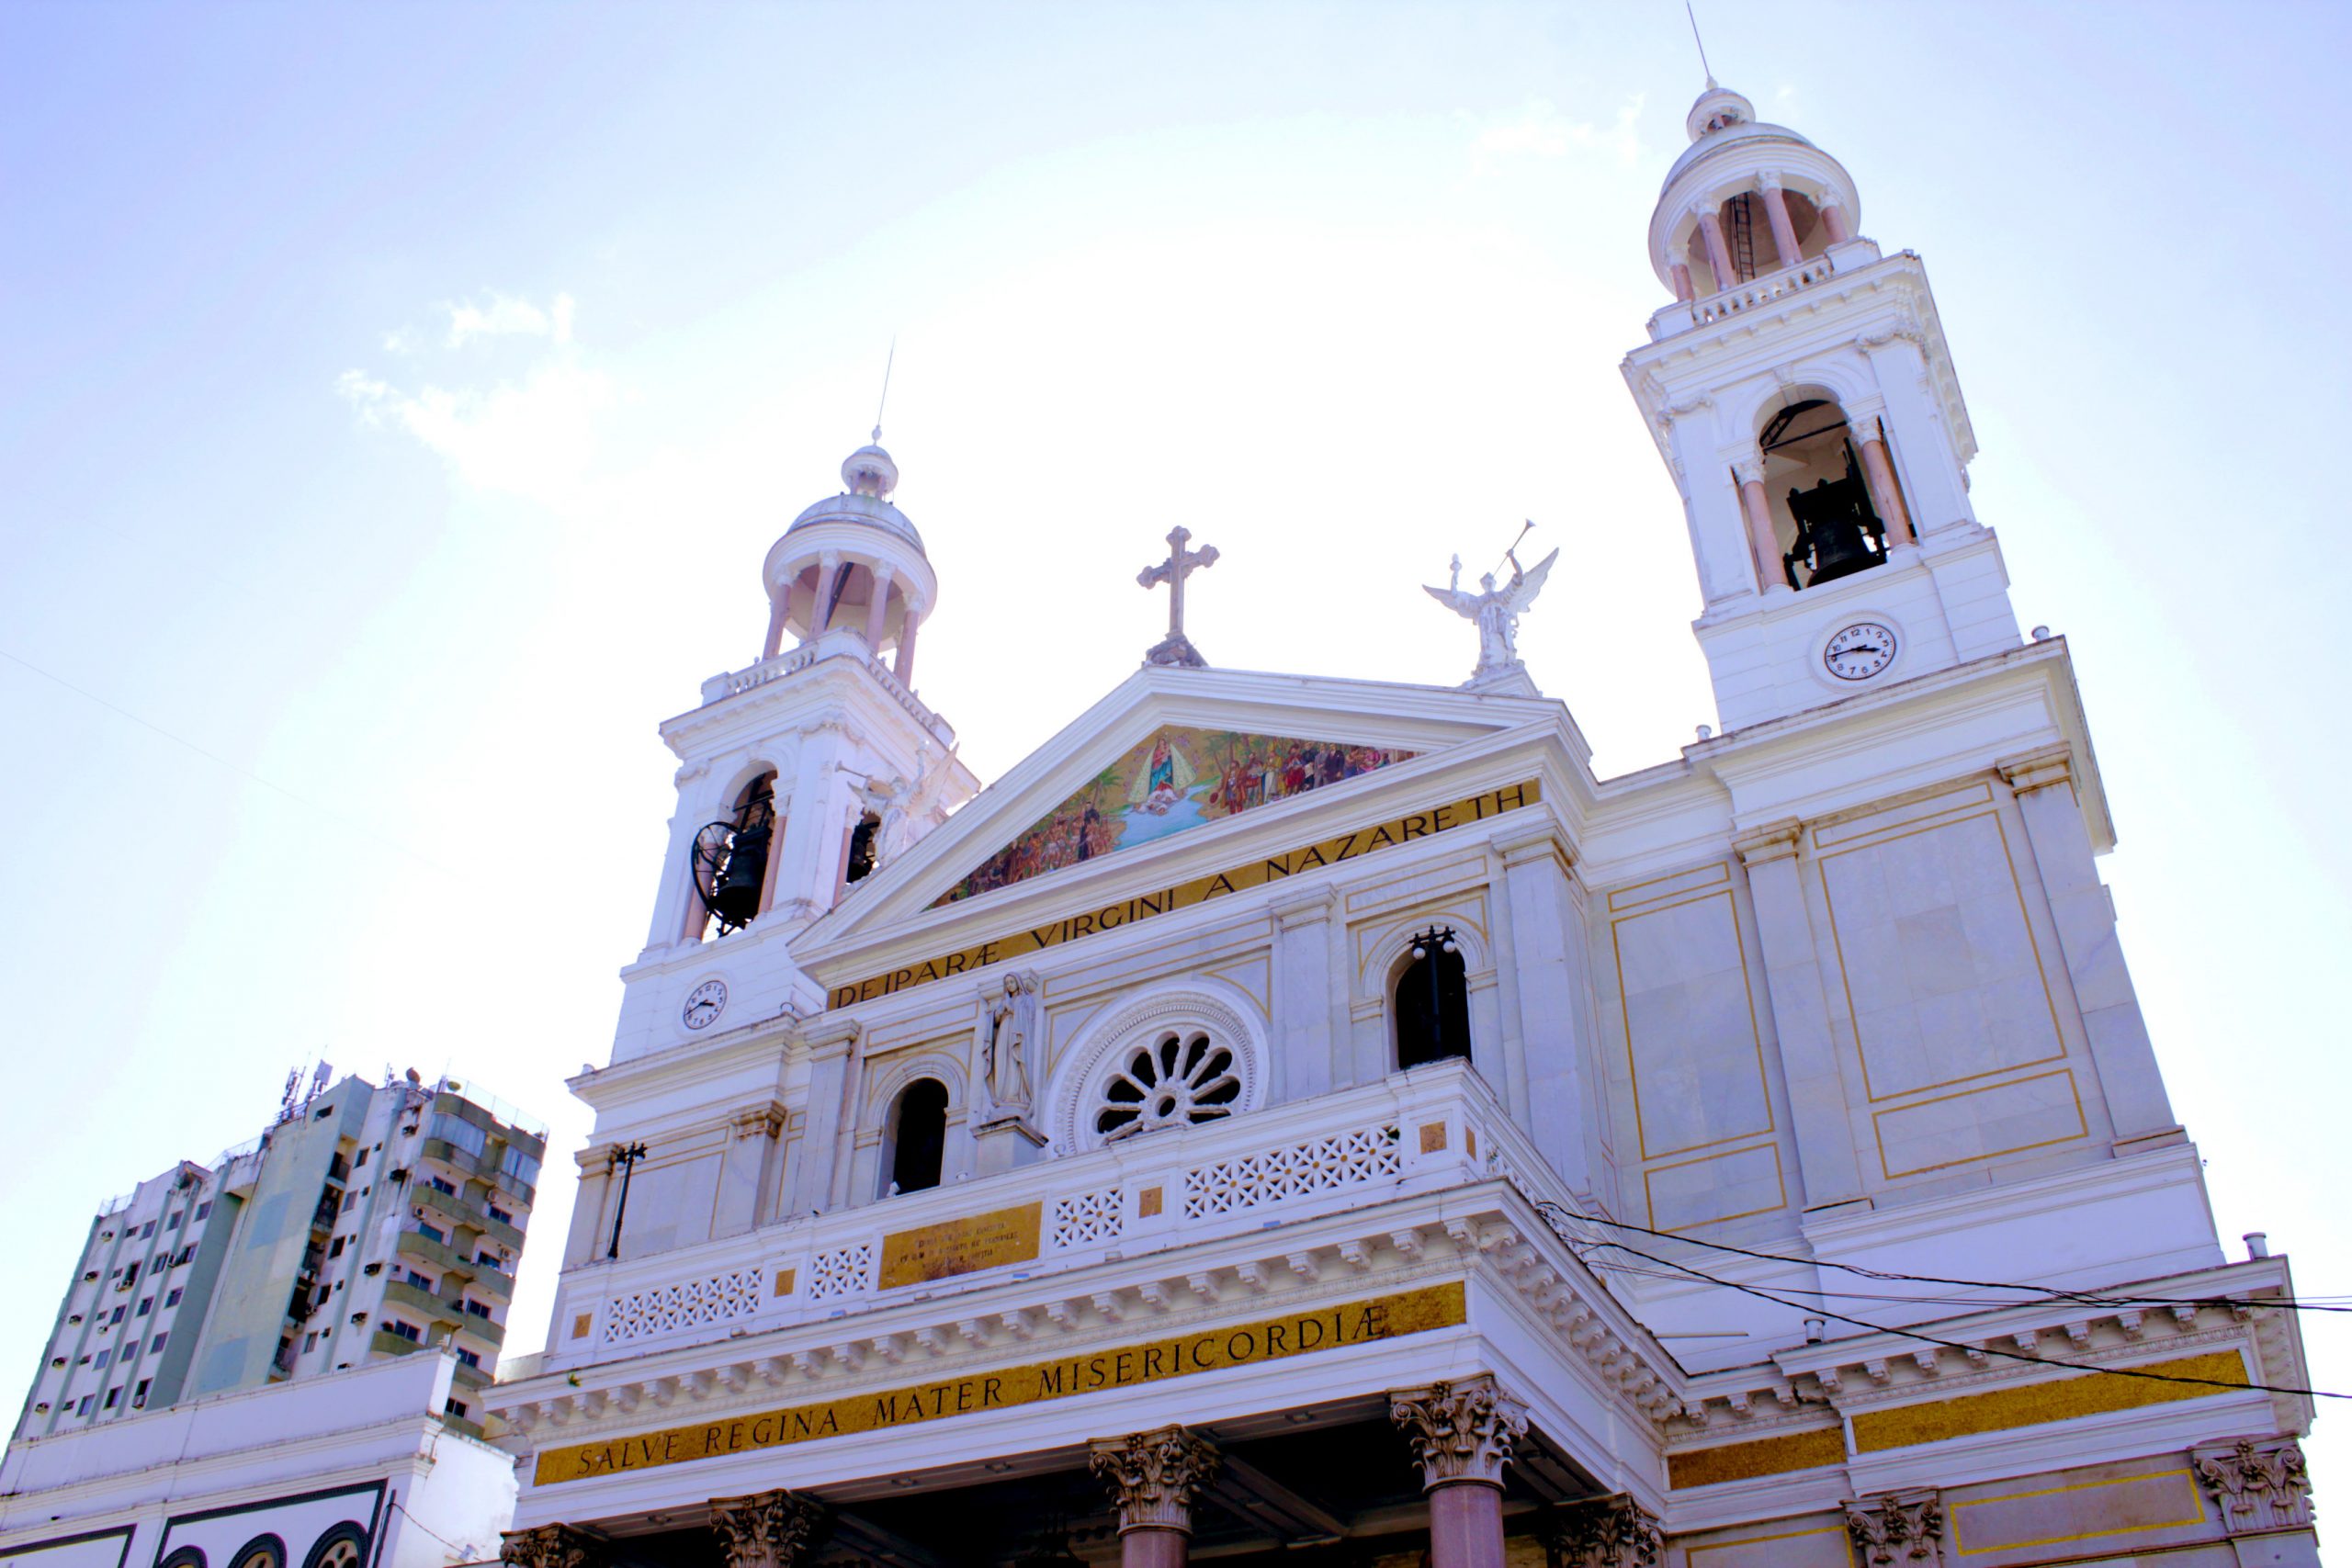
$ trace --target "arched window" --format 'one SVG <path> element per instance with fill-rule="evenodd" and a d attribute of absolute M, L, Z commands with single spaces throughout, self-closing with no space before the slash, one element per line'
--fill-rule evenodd
<path fill-rule="evenodd" d="M 367 1560 L 369 1542 L 367 1530 L 355 1522 L 344 1521 L 326 1530 L 312 1546 L 306 1557 L 304 1568 L 360 1568 Z"/>
<path fill-rule="evenodd" d="M 770 769 L 747 783 L 738 794 L 729 817 L 707 824 L 696 835 L 693 859 L 698 916 L 687 934 L 707 940 L 746 926 L 766 908 L 771 859 L 775 835 L 774 789 L 776 774 Z"/>
<path fill-rule="evenodd" d="M 273 1534 L 264 1534 L 248 1542 L 230 1560 L 233 1568 L 287 1568 L 287 1553 L 283 1540 Z"/>
<path fill-rule="evenodd" d="M 880 818 L 871 811 L 863 815 L 852 829 L 848 845 L 843 882 L 854 885 L 875 871 L 877 849 L 876 840 L 880 825 Z"/>
<path fill-rule="evenodd" d="M 1243 1089 L 1231 1048 L 1216 1043 L 1205 1030 L 1194 1028 L 1167 1031 L 1130 1050 L 1107 1079 L 1092 1114 L 1092 1130 L 1107 1143 L 1169 1126 L 1189 1125 L 1229 1117 Z"/>
<path fill-rule="evenodd" d="M 1768 420 L 1758 436 L 1774 534 L 1782 549 L 1781 570 L 1790 587 L 1801 590 L 1883 564 L 1886 558 L 1887 530 L 1873 502 L 1845 411 L 1830 398 L 1810 395 L 1792 401 Z"/>
<path fill-rule="evenodd" d="M 1397 980 L 1394 995 L 1398 1067 L 1410 1068 L 1429 1062 L 1471 1055 L 1465 965 L 1452 929 L 1434 926 L 1414 938 L 1407 964 Z"/>
<path fill-rule="evenodd" d="M 941 1183 L 949 1095 L 944 1084 L 934 1078 L 923 1077 L 910 1083 L 897 1097 L 889 1118 L 887 1141 L 889 1172 L 888 1193 L 906 1193 L 936 1188 Z"/>

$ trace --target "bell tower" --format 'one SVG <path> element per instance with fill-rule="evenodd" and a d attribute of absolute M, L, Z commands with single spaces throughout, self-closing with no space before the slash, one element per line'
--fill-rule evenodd
<path fill-rule="evenodd" d="M 621 1061 L 786 1010 L 818 1011 L 823 994 L 792 962 L 789 942 L 977 791 L 977 780 L 955 755 L 956 731 L 911 689 L 917 633 L 937 602 L 938 583 L 915 525 L 891 500 L 899 470 L 878 443 L 855 450 L 842 465 L 843 491 L 806 507 L 766 553 L 760 574 L 768 614 L 758 660 L 704 682 L 698 706 L 662 724 L 662 736 L 679 758 L 677 802 L 646 948 L 622 976 L 627 987 L 614 1060 Z"/>
<path fill-rule="evenodd" d="M 1844 166 L 1793 130 L 1756 120 L 1751 102 L 1711 81 L 1686 119 L 1691 144 L 1672 165 L 1648 227 L 1651 264 L 1674 299 L 1649 319 L 1649 343 L 1628 355 L 1621 367 L 1684 502 L 1705 607 L 1695 624 L 1724 728 L 1736 729 L 2018 645 L 1997 542 L 1972 511 L 1965 473 L 1976 446 L 1922 264 L 1909 250 L 1888 254 L 1860 233 L 1860 195 Z"/>

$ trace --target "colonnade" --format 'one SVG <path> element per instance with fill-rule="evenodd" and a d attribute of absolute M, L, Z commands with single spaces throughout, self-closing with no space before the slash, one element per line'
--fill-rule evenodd
<path fill-rule="evenodd" d="M 1756 194 L 1764 209 L 1780 269 L 1796 266 L 1802 259 L 1781 175 L 1769 171 L 1759 175 Z M 1694 204 L 1689 213 L 1696 224 L 1719 292 L 1736 287 L 1739 282 L 1727 237 L 1723 230 L 1720 201 L 1705 201 Z M 1832 198 L 1819 207 L 1819 216 L 1829 244 L 1841 243 L 1851 238 L 1851 229 L 1843 204 Z M 1690 267 L 1679 258 L 1668 264 L 1671 282 L 1677 299 L 1688 303 L 1696 298 Z"/>
<path fill-rule="evenodd" d="M 1390 1392 L 1389 1413 L 1419 1466 L 1428 1507 L 1429 1568 L 1504 1568 L 1503 1470 L 1529 1427 L 1525 1407 L 1488 1374 Z M 1117 1509 L 1120 1568 L 1182 1568 L 1188 1559 L 1196 1501 L 1216 1478 L 1222 1459 L 1216 1446 L 1180 1424 L 1091 1441 L 1089 1469 L 1105 1484 Z M 710 1520 L 725 1555 L 725 1568 L 791 1568 L 808 1561 L 825 1533 L 827 1507 L 813 1498 L 781 1489 L 743 1496 L 709 1499 Z M 1605 1567 L 1656 1562 L 1662 1538 L 1657 1520 L 1626 1495 L 1614 1494 L 1547 1510 L 1538 1533 L 1552 1563 Z M 513 1568 L 606 1568 L 606 1539 L 592 1529 L 554 1523 L 504 1535 L 500 1560 Z"/>

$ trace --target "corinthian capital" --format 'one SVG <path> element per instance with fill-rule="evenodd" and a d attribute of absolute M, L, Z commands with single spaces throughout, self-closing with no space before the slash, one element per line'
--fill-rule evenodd
<path fill-rule="evenodd" d="M 1219 1463 L 1216 1450 L 1177 1425 L 1093 1442 L 1089 1465 L 1111 1488 L 1118 1503 L 1121 1532 L 1148 1528 L 1191 1531 L 1191 1505 L 1197 1491 L 1212 1478 Z"/>
<path fill-rule="evenodd" d="M 1427 1489 L 1455 1482 L 1474 1481 L 1500 1485 L 1503 1468 L 1517 1439 L 1528 1430 L 1524 1405 L 1498 1386 L 1489 1373 L 1471 1378 L 1390 1393 L 1392 1419 L 1414 1445 Z"/>
<path fill-rule="evenodd" d="M 2292 1438 L 2267 1439 L 2249 1438 L 2192 1450 L 2192 1461 L 2199 1479 L 2221 1508 L 2226 1531 L 2232 1536 L 2312 1526 L 2311 1483 L 2299 1443 Z"/>
<path fill-rule="evenodd" d="M 728 1568 L 790 1568 L 800 1559 L 823 1519 L 823 1506 L 783 1489 L 749 1495 L 709 1499 L 711 1520 L 725 1551 Z"/>
<path fill-rule="evenodd" d="M 605 1560 L 603 1538 L 563 1523 L 554 1523 L 523 1530 L 502 1532 L 499 1559 L 510 1568 L 597 1568 Z"/>
<path fill-rule="evenodd" d="M 1934 1492 L 1905 1493 L 1846 1505 L 1848 1532 L 1870 1568 L 1941 1568 L 1940 1542 L 1944 1522 L 1940 1501 Z"/>
<path fill-rule="evenodd" d="M 1616 1494 L 1563 1506 L 1539 1527 L 1538 1537 L 1545 1551 L 1547 1568 L 1656 1568 L 1664 1551 L 1661 1522 L 1625 1494 Z"/>

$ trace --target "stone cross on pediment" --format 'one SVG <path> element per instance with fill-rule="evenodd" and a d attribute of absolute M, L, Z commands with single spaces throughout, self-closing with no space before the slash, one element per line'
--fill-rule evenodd
<path fill-rule="evenodd" d="M 1205 660 L 1190 642 L 1183 630 L 1184 581 L 1193 570 L 1214 565 L 1220 554 L 1215 546 L 1204 546 L 1199 551 L 1187 551 L 1184 547 L 1192 535 L 1181 525 L 1169 533 L 1170 558 L 1165 562 L 1147 568 L 1137 576 L 1139 585 L 1148 590 L 1166 582 L 1170 588 L 1169 635 L 1146 653 L 1145 664 L 1205 668 Z"/>

